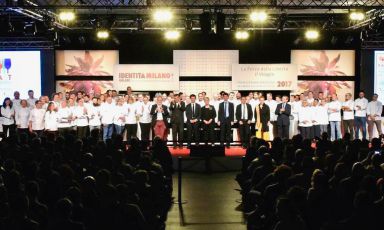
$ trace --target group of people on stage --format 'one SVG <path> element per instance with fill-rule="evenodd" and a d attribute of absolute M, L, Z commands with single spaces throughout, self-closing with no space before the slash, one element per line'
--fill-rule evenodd
<path fill-rule="evenodd" d="M 382 103 L 378 101 L 378 95 L 374 94 L 370 103 L 366 98 L 364 92 L 360 90 L 358 99 L 353 100 L 351 94 L 347 93 L 344 101 L 340 101 L 337 95 L 333 94 L 326 97 L 320 92 L 316 96 L 310 91 L 306 95 L 276 96 L 274 100 L 271 94 L 251 93 L 242 96 L 240 92 L 234 93 L 221 92 L 210 99 L 204 91 L 196 95 L 192 94 L 188 95 L 182 93 L 156 94 L 152 101 L 149 95 L 132 93 L 132 88 L 128 86 L 126 95 L 120 95 L 114 90 L 109 90 L 104 94 L 98 96 L 88 95 L 82 92 L 72 93 L 55 93 L 52 97 L 42 96 L 38 99 L 34 97 L 34 92 L 30 89 L 27 99 L 20 99 L 20 93 L 16 91 L 13 99 L 5 98 L 0 111 L 0 122 L 2 126 L 2 136 L 12 135 L 16 132 L 34 132 L 40 135 L 44 132 L 64 134 L 69 131 L 75 129 L 79 138 L 85 138 L 93 129 L 98 128 L 102 130 L 104 140 L 110 139 L 113 134 L 125 134 L 128 141 L 139 133 L 142 141 L 149 141 L 153 135 L 166 140 L 170 129 L 172 132 L 172 140 L 175 148 L 182 146 L 185 141 L 189 147 L 194 142 L 197 146 L 201 141 L 214 146 L 215 140 L 215 127 L 220 128 L 220 144 L 229 147 L 232 140 L 232 127 L 236 124 L 238 136 L 243 147 L 247 146 L 250 136 L 258 132 L 260 138 L 268 139 L 269 131 L 275 137 L 287 138 L 299 133 L 305 138 L 319 137 L 323 132 L 330 132 L 332 141 L 342 137 L 341 126 L 345 133 L 350 133 L 352 138 L 358 138 L 361 129 L 362 138 L 366 139 L 366 124 L 368 123 L 369 138 L 373 138 L 373 127 L 376 126 L 379 135 L 382 135 L 381 124 Z M 187 138 L 183 137 L 185 125 L 187 130 Z"/>

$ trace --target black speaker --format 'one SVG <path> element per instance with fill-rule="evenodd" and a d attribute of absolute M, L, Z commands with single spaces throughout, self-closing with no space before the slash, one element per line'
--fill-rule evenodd
<path fill-rule="evenodd" d="M 222 157 L 220 156 L 225 156 L 225 147 L 223 146 L 219 146 L 201 145 L 197 146 L 193 145 L 190 148 L 190 156 L 193 157 L 208 157 L 217 156 Z"/>

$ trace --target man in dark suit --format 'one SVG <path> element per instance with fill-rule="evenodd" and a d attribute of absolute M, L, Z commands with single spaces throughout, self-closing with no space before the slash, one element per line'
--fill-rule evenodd
<path fill-rule="evenodd" d="M 220 138 L 221 146 L 225 145 L 224 144 L 225 139 L 226 141 L 226 147 L 228 148 L 230 147 L 231 137 L 231 126 L 233 125 L 234 117 L 234 104 L 228 101 L 229 97 L 228 93 L 225 92 L 221 95 L 223 95 L 223 99 L 224 101 L 219 104 L 218 119 L 217 125 L 220 126 Z"/>
<path fill-rule="evenodd" d="M 188 139 L 188 147 L 190 147 L 192 140 L 198 145 L 199 143 L 199 131 L 201 115 L 201 106 L 197 103 L 196 102 L 196 97 L 193 93 L 190 96 L 191 103 L 186 106 L 187 129 Z"/>
<path fill-rule="evenodd" d="M 289 132 L 290 118 L 289 118 L 291 114 L 291 107 L 288 103 L 288 96 L 283 96 L 282 99 L 282 103 L 278 104 L 276 108 L 275 113 L 277 116 L 277 121 L 276 121 L 278 129 L 278 136 L 282 138 L 289 138 Z"/>
<path fill-rule="evenodd" d="M 152 117 L 152 121 L 153 133 L 154 136 L 158 136 L 163 140 L 167 140 L 168 130 L 167 131 L 168 124 L 167 120 L 169 115 L 167 106 L 166 106 L 162 104 L 163 100 L 161 95 L 156 97 L 156 104 L 152 105 L 150 113 Z"/>
<path fill-rule="evenodd" d="M 248 103 L 246 103 L 246 97 L 242 95 L 241 100 L 241 104 L 237 105 L 235 114 L 236 116 L 236 120 L 238 121 L 239 127 L 238 127 L 240 138 L 243 148 L 246 148 L 249 142 L 250 131 L 250 127 L 251 121 L 253 117 L 253 113 L 251 105 Z"/>
<path fill-rule="evenodd" d="M 179 94 L 175 94 L 174 96 L 174 100 L 172 101 L 170 105 L 171 117 L 172 135 L 173 141 L 173 147 L 176 148 L 177 146 L 177 141 L 179 144 L 179 148 L 182 148 L 183 139 L 184 121 L 184 112 L 186 108 L 185 106 L 185 102 L 184 102 L 180 100 L 180 96 Z"/>

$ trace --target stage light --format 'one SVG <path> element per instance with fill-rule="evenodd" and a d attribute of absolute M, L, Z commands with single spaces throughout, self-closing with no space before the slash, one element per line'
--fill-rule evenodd
<path fill-rule="evenodd" d="M 140 17 L 136 19 L 137 27 L 137 31 L 144 31 L 145 27 L 144 26 L 144 22 L 143 18 Z"/>
<path fill-rule="evenodd" d="M 60 20 L 63 21 L 68 21 L 66 22 L 73 21 L 75 18 L 75 14 L 73 12 L 67 11 L 63 11 L 65 12 L 60 12 L 59 17 Z"/>
<path fill-rule="evenodd" d="M 255 11 L 250 14 L 250 20 L 253 22 L 257 22 L 261 23 L 266 21 L 268 17 L 267 13 L 263 11 Z"/>
<path fill-rule="evenodd" d="M 349 14 L 349 18 L 353 21 L 360 21 L 364 19 L 365 17 L 364 13 L 360 12 L 352 12 Z"/>
<path fill-rule="evenodd" d="M 159 10 L 155 11 L 153 15 L 153 19 L 157 22 L 162 23 L 171 21 L 171 20 L 173 17 L 173 15 L 171 11 L 167 10 Z"/>
<path fill-rule="evenodd" d="M 164 35 L 167 40 L 175 40 L 179 39 L 181 35 L 179 31 L 173 30 L 168 30 L 170 31 L 166 31 Z"/>
<path fill-rule="evenodd" d="M 109 36 L 109 31 L 102 29 L 100 30 L 98 30 L 97 33 L 97 38 L 100 39 L 107 39 Z"/>
<path fill-rule="evenodd" d="M 24 35 L 27 36 L 33 36 L 37 34 L 37 30 L 36 23 L 34 22 L 25 22 L 24 27 Z"/>
<path fill-rule="evenodd" d="M 249 33 L 246 31 L 237 31 L 235 34 L 235 38 L 239 40 L 245 40 L 249 38 Z"/>
<path fill-rule="evenodd" d="M 283 32 L 287 23 L 287 15 L 288 14 L 284 13 L 282 14 L 281 14 L 277 20 L 276 26 L 277 28 L 277 33 L 279 33 Z"/>
<path fill-rule="evenodd" d="M 310 29 L 306 31 L 305 34 L 306 39 L 311 40 L 315 40 L 319 38 L 319 33 L 318 31 L 313 29 Z"/>

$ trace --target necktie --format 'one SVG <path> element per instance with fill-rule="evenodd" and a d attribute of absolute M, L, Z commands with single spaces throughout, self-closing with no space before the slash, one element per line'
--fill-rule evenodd
<path fill-rule="evenodd" d="M 281 108 L 285 109 L 285 103 L 283 103 L 283 107 Z"/>
<path fill-rule="evenodd" d="M 195 115 L 195 107 L 193 102 L 192 107 L 192 117 L 196 116 Z"/>
<path fill-rule="evenodd" d="M 225 102 L 225 117 L 228 118 L 229 117 L 228 110 L 228 102 Z"/>
<path fill-rule="evenodd" d="M 245 120 L 245 106 L 243 103 L 243 107 L 242 105 L 243 108 L 242 113 L 242 119 Z"/>

